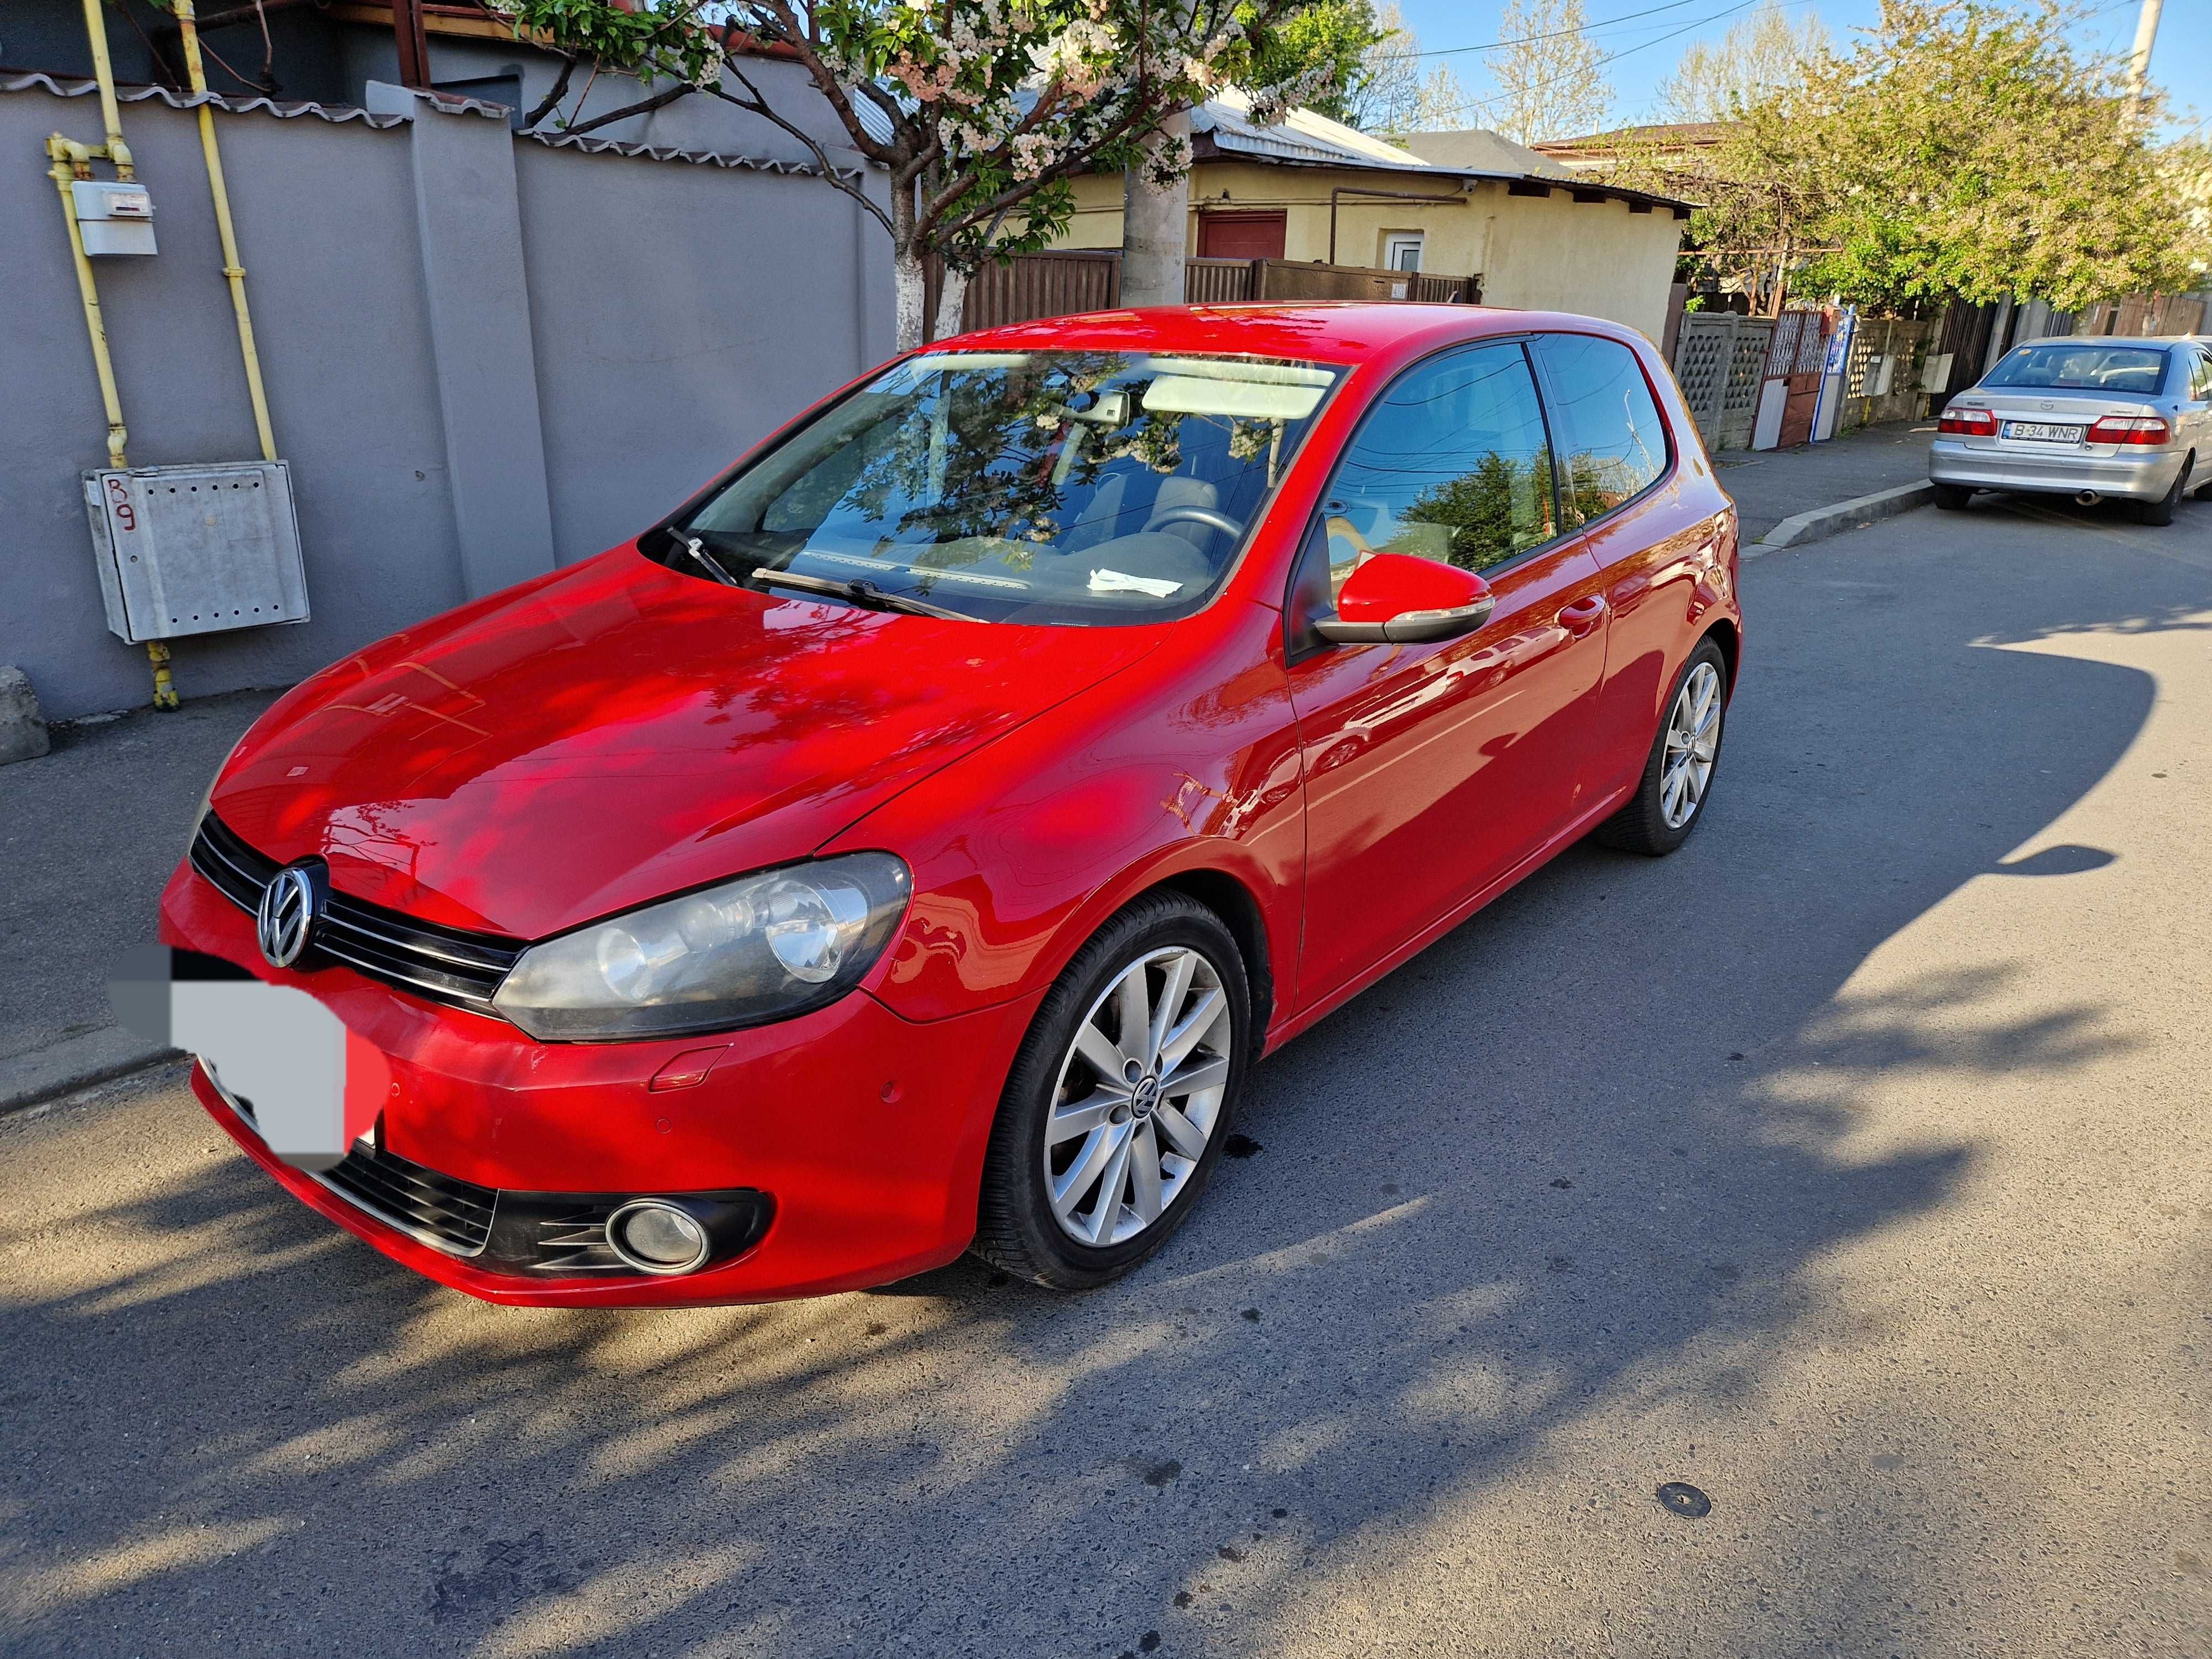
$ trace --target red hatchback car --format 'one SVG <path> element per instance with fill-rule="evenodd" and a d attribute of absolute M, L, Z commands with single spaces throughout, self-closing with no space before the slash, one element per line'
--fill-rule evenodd
<path fill-rule="evenodd" d="M 459 609 L 348 657 L 281 699 L 222 767 L 161 905 L 161 939 L 318 997 L 389 1069 L 382 1114 L 336 1166 L 309 1173 L 277 1160 L 205 1066 L 193 1081 L 205 1106 L 290 1192 L 392 1256 L 446 1284 L 501 1303 L 651 1304 L 760 1300 L 870 1286 L 976 1252 L 1041 1285 L 1096 1285 L 1156 1250 L 1200 1196 L 1252 1065 L 1587 833 L 1651 855 L 1679 846 L 1706 802 L 1740 650 L 1735 518 L 1663 363 L 1640 335 L 1583 317 L 1404 304 L 1108 312 L 968 335 L 896 361 L 819 404 L 636 541 Z M 314 906 L 273 962 L 257 947 L 256 908 L 282 884 Z"/>

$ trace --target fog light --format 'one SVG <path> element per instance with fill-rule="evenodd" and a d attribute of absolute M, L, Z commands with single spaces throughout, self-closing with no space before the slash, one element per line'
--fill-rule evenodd
<path fill-rule="evenodd" d="M 679 1206 L 663 1200 L 635 1200 L 618 1207 L 607 1219 L 606 1231 L 610 1246 L 626 1263 L 645 1273 L 665 1275 L 688 1273 L 705 1265 L 709 1249 L 708 1232 L 700 1221 Z"/>

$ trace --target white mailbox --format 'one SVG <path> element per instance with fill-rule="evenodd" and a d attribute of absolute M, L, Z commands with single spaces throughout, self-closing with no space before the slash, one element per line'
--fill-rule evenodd
<path fill-rule="evenodd" d="M 86 500 L 109 629 L 121 638 L 134 642 L 309 619 L 310 616 L 288 465 L 278 461 L 94 471 L 83 474 Z"/>
<path fill-rule="evenodd" d="M 87 255 L 152 255 L 157 252 L 149 191 L 138 184 L 93 180 L 75 180 L 70 186 L 80 235 Z"/>

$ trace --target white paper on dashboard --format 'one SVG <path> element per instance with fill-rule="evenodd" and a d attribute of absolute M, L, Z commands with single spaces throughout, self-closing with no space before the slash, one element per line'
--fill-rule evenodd
<path fill-rule="evenodd" d="M 1097 592 L 1137 592 L 1153 597 L 1165 598 L 1176 592 L 1184 584 L 1181 581 L 1139 577 L 1099 568 L 1092 571 L 1088 582 L 1089 590 Z"/>

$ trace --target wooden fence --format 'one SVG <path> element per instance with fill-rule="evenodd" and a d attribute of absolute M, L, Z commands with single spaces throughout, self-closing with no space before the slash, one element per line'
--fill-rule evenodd
<path fill-rule="evenodd" d="M 1370 300 L 1480 304 L 1481 279 L 1271 259 L 1191 258 L 1186 261 L 1184 292 L 1187 304 L 1222 304 L 1251 301 Z M 961 316 L 963 331 L 1115 307 L 1121 303 L 1121 256 L 1118 250 L 1051 252 L 1018 257 L 1005 264 L 987 265 L 970 279 Z M 927 276 L 926 316 L 933 319 L 942 289 L 941 267 L 933 262 Z"/>

